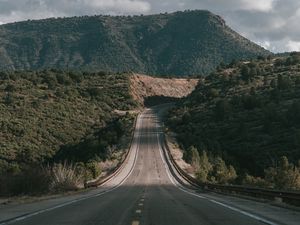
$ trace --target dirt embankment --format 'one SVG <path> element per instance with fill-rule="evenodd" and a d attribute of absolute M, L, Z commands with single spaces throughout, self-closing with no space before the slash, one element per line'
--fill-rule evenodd
<path fill-rule="evenodd" d="M 131 91 L 134 98 L 136 100 L 142 104 L 144 104 L 146 99 L 150 97 L 163 96 L 165 97 L 180 98 L 184 97 L 191 93 L 195 88 L 198 82 L 198 79 L 168 78 L 157 78 L 149 76 L 138 74 L 133 74 L 130 79 L 131 83 Z"/>

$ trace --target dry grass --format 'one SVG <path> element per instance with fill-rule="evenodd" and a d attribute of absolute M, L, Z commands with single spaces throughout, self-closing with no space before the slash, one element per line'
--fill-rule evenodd
<path fill-rule="evenodd" d="M 51 180 L 49 188 L 51 192 L 67 191 L 76 190 L 83 187 L 84 181 L 84 173 L 82 169 L 75 165 L 64 162 L 63 164 L 55 164 L 47 169 L 47 171 L 51 173 L 50 174 Z"/>

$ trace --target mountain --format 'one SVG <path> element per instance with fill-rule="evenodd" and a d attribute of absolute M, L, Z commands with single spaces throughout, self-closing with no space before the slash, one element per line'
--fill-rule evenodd
<path fill-rule="evenodd" d="M 208 155 L 215 157 L 221 157 L 228 163 L 232 164 L 237 170 L 241 181 L 245 178 L 244 182 L 248 184 L 252 183 L 280 189 L 300 189 L 300 141 L 300 53 L 292 53 L 287 57 L 262 58 L 251 61 L 237 62 L 219 69 L 201 81 L 196 88 L 194 92 L 185 99 L 174 109 L 170 112 L 168 124 L 171 129 L 177 133 L 177 139 L 185 151 L 186 156 L 190 153 L 190 149 L 195 147 L 200 153 L 206 151 Z M 256 178 L 250 176 L 260 176 Z"/>
<path fill-rule="evenodd" d="M 196 75 L 207 74 L 222 62 L 229 63 L 235 59 L 243 59 L 254 58 L 260 55 L 267 55 L 271 53 L 241 36 L 228 27 L 222 18 L 207 11 L 196 10 L 166 14 L 143 16 L 101 16 L 64 18 L 19 22 L 0 26 L 0 70 L 14 70 L 52 68 L 76 68 L 116 72 L 132 71 L 137 73 L 169 75 Z"/>

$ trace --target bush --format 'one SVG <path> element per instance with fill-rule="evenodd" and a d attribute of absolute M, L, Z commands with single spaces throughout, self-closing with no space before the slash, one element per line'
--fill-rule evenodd
<path fill-rule="evenodd" d="M 277 88 L 280 90 L 284 90 L 289 89 L 292 85 L 291 81 L 289 77 L 283 77 L 282 75 L 278 75 L 277 82 Z"/>
<path fill-rule="evenodd" d="M 271 184 L 267 182 L 267 181 L 260 177 L 255 177 L 248 174 L 246 174 L 244 180 L 243 178 L 242 184 L 247 186 L 251 186 L 263 188 L 267 188 L 271 186 Z"/>
<path fill-rule="evenodd" d="M 193 167 L 197 170 L 196 175 L 198 180 L 202 183 L 212 183 L 225 184 L 232 183 L 237 177 L 236 171 L 235 171 L 234 167 L 230 165 L 228 167 L 222 158 L 220 157 L 208 157 L 206 151 L 202 151 L 200 155 L 199 154 L 197 150 L 198 149 L 193 148 L 191 152 L 197 151 L 197 154 L 193 154 L 197 157 L 194 158 L 197 159 L 192 162 L 192 166 L 193 165 L 198 162 L 198 165 L 194 166 Z"/>
<path fill-rule="evenodd" d="M 84 166 L 86 166 L 87 178 L 90 178 L 95 179 L 100 176 L 102 171 L 101 172 L 101 168 L 99 162 L 95 161 L 90 161 Z"/>
<path fill-rule="evenodd" d="M 198 180 L 203 183 L 209 182 L 208 181 L 208 175 L 212 170 L 212 164 L 211 164 L 207 155 L 206 151 L 202 151 L 202 153 L 200 155 L 199 163 L 199 167 L 196 175 Z"/>
<path fill-rule="evenodd" d="M 280 160 L 277 167 L 271 167 L 266 170 L 265 171 L 265 180 L 269 182 L 273 185 L 275 189 L 288 190 L 300 190 L 300 171 L 299 167 L 295 166 L 291 163 L 290 164 L 287 158 L 288 157 L 283 156 Z"/>
<path fill-rule="evenodd" d="M 235 171 L 234 167 L 230 165 L 230 166 L 227 167 L 227 166 L 222 158 L 218 157 L 214 160 L 213 167 L 213 169 L 210 176 L 212 177 L 210 179 L 213 183 L 214 181 L 220 184 L 226 184 L 230 183 L 236 179 L 237 177 L 236 171 Z"/>
<path fill-rule="evenodd" d="M 221 120 L 221 121 L 225 119 L 225 118 L 229 116 L 230 112 L 232 111 L 232 107 L 228 100 L 221 100 L 216 103 L 215 112 L 215 116 L 216 120 Z"/>
<path fill-rule="evenodd" d="M 50 172 L 51 176 L 51 181 L 49 189 L 53 192 L 67 191 L 76 190 L 81 187 L 83 186 L 84 180 L 84 174 L 80 173 L 76 165 L 70 164 L 69 165 L 66 161 L 65 163 L 53 164 L 55 165 L 46 168 Z"/>
<path fill-rule="evenodd" d="M 300 101 L 294 101 L 292 105 L 289 107 L 287 112 L 286 113 L 286 117 L 289 123 L 289 124 L 294 125 L 299 125 L 300 123 Z"/>
<path fill-rule="evenodd" d="M 1 175 L 0 180 L 0 196 L 29 195 L 33 195 L 45 193 L 49 190 L 49 186 L 51 181 L 51 177 L 49 172 L 47 169 L 39 167 L 29 168 L 25 169 L 21 172 L 16 174 L 9 173 Z"/>

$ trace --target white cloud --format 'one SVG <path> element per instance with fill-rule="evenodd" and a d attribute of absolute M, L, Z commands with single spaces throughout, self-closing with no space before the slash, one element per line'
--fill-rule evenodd
<path fill-rule="evenodd" d="M 300 42 L 294 41 L 289 40 L 286 45 L 286 49 L 289 51 L 300 51 Z"/>
<path fill-rule="evenodd" d="M 115 10 L 121 12 L 129 13 L 130 12 L 135 12 L 144 13 L 149 12 L 151 8 L 150 3 L 144 1 L 136 0 L 83 0 L 83 3 L 87 6 L 89 6 L 94 7 L 100 10 Z"/>
<path fill-rule="evenodd" d="M 146 0 L 0 0 L 0 21 L 3 21 L 5 23 L 18 21 L 22 20 L 33 19 L 40 19 L 50 17 L 72 16 L 79 15 L 109 14 L 115 15 L 118 14 L 134 14 L 149 13 L 151 9 L 151 4 Z"/>
<path fill-rule="evenodd" d="M 254 10 L 266 12 L 271 11 L 273 9 L 273 5 L 275 1 L 276 0 L 251 0 L 253 1 L 245 0 L 241 0 L 242 5 L 242 9 L 245 10 Z"/>
<path fill-rule="evenodd" d="M 277 0 L 163 0 L 165 1 L 157 0 L 148 0 L 151 4 L 156 12 L 160 11 L 165 10 L 164 6 L 168 6 L 167 11 L 173 11 L 179 8 L 183 7 L 187 9 L 207 9 L 215 11 L 234 10 L 245 10 L 260 11 L 267 12 L 272 10 Z"/>
<path fill-rule="evenodd" d="M 259 41 L 256 43 L 267 49 L 270 49 L 271 48 L 271 44 L 270 41 Z"/>

